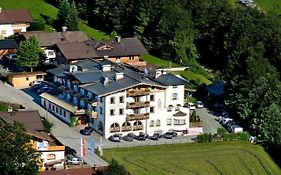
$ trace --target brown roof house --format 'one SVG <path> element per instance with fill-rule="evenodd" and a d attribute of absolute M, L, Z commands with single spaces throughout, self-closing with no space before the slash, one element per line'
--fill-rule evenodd
<path fill-rule="evenodd" d="M 33 20 L 33 19 L 30 13 L 27 9 L 6 10 L 3 10 L 1 7 L 0 9 L 0 36 L 5 37 L 11 36 L 12 35 L 16 33 L 22 32 L 26 32 L 27 28 L 31 25 L 30 24 Z"/>
<path fill-rule="evenodd" d="M 61 42 L 57 44 L 58 51 L 59 55 L 58 54 L 57 60 L 58 64 L 67 64 L 76 62 L 83 59 L 89 58 L 100 59 L 104 59 L 104 58 L 116 63 L 125 63 L 136 66 L 145 66 L 146 62 L 141 60 L 140 55 L 148 53 L 142 43 L 136 38 L 126 38 L 116 37 L 116 40 L 95 41 L 75 42 L 73 43 Z"/>
<path fill-rule="evenodd" d="M 45 132 L 44 129 L 39 112 L 37 111 L 11 111 L 9 112 L 0 112 L 0 120 L 5 123 L 12 123 L 15 121 L 22 122 L 25 127 L 29 135 L 32 136 L 31 143 L 34 149 L 35 149 L 42 154 L 41 155 L 40 159 L 42 160 L 39 164 L 40 170 L 43 171 L 47 169 L 62 169 L 64 166 L 65 146 L 64 146 L 59 142 L 51 135 Z"/>
<path fill-rule="evenodd" d="M 73 42 L 84 42 L 90 40 L 90 39 L 84 32 L 80 31 L 73 31 L 57 32 L 53 32 L 35 31 L 30 31 L 22 34 L 23 38 L 23 39 L 27 39 L 31 37 L 31 36 L 35 36 L 39 42 L 42 49 L 43 49 L 46 56 L 46 58 L 44 61 L 44 63 L 55 63 L 56 54 L 54 48 L 55 44 L 56 44 L 60 42 L 72 43 Z"/>

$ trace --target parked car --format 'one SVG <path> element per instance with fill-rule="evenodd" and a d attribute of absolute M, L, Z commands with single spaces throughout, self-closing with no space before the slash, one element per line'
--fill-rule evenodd
<path fill-rule="evenodd" d="M 243 132 L 243 128 L 241 126 L 237 125 L 232 125 L 230 126 L 230 130 L 232 133 L 236 133 Z"/>
<path fill-rule="evenodd" d="M 121 138 L 126 141 L 133 141 L 133 140 L 136 136 L 136 135 L 132 133 L 129 133 Z"/>
<path fill-rule="evenodd" d="M 8 54 L 7 53 L 6 58 L 13 60 L 15 60 L 17 58 L 17 54 L 13 53 L 15 54 Z"/>
<path fill-rule="evenodd" d="M 146 140 L 147 137 L 148 139 L 148 135 L 141 132 L 141 134 L 140 132 L 138 136 L 136 136 L 136 139 L 142 141 Z"/>
<path fill-rule="evenodd" d="M 70 154 L 74 155 L 77 154 L 76 150 L 68 146 L 65 146 L 65 155 L 69 155 Z"/>
<path fill-rule="evenodd" d="M 82 165 L 83 163 L 83 159 L 73 154 L 69 154 L 65 157 L 67 157 L 67 164 L 70 165 Z"/>
<path fill-rule="evenodd" d="M 120 142 L 121 140 L 121 138 L 119 134 L 113 134 L 115 135 L 111 135 L 108 139 L 111 141 L 116 142 Z"/>
<path fill-rule="evenodd" d="M 48 86 L 44 86 L 39 89 L 37 91 L 38 94 L 42 94 L 44 92 L 49 91 L 53 88 L 51 88 Z"/>
<path fill-rule="evenodd" d="M 174 133 L 172 132 L 166 132 L 163 136 L 163 138 L 170 139 L 172 139 L 174 137 Z"/>
<path fill-rule="evenodd" d="M 81 133 L 84 135 L 89 135 L 93 132 L 93 128 L 92 128 L 88 126 L 85 127 L 85 128 L 81 130 Z"/>
<path fill-rule="evenodd" d="M 195 106 L 196 104 L 196 108 L 203 108 L 204 106 L 202 102 L 200 101 L 196 101 Z"/>
<path fill-rule="evenodd" d="M 158 133 L 154 133 L 153 135 L 149 137 L 149 139 L 154 140 L 159 140 L 160 137 L 161 139 L 161 135 Z"/>
<path fill-rule="evenodd" d="M 191 110 L 195 110 L 196 108 L 194 104 L 195 103 L 188 103 L 188 108 Z"/>
<path fill-rule="evenodd" d="M 231 118 L 224 118 L 221 123 L 223 126 L 226 126 L 227 123 L 231 121 L 233 121 L 233 119 Z"/>

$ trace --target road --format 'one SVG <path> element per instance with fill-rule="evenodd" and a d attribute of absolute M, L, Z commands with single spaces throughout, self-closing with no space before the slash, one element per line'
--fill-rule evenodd
<path fill-rule="evenodd" d="M 4 101 L 23 105 L 26 109 L 31 110 L 38 110 L 41 116 L 46 116 L 48 120 L 54 124 L 53 128 L 52 129 L 52 134 L 64 145 L 70 146 L 71 147 L 76 150 L 79 155 L 80 151 L 80 141 L 81 137 L 80 133 L 75 131 L 74 129 L 69 127 L 69 126 L 62 122 L 50 113 L 48 112 L 39 105 L 34 102 L 39 100 L 35 99 L 23 91 L 19 89 L 14 88 L 9 85 L 2 82 L 0 82 L 0 101 Z M 86 149 L 86 156 L 84 157 L 83 158 L 86 163 L 93 167 L 93 166 L 97 165 L 98 166 L 108 166 L 107 162 L 106 162 L 99 157 L 95 155 L 94 158 L 90 155 L 90 150 Z M 88 140 L 86 140 L 85 145 L 87 149 L 88 146 Z"/>

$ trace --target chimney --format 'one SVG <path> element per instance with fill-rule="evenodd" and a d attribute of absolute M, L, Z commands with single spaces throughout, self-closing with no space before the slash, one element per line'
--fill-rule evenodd
<path fill-rule="evenodd" d="M 116 42 L 120 43 L 121 41 L 121 36 L 115 36 Z"/>
<path fill-rule="evenodd" d="M 103 83 L 104 85 L 108 84 L 109 81 L 108 77 L 104 77 L 104 82 Z"/>
<path fill-rule="evenodd" d="M 66 32 L 67 28 L 68 27 L 64 26 L 62 28 L 62 32 Z"/>
<path fill-rule="evenodd" d="M 122 72 L 117 72 L 115 76 L 115 79 L 116 81 L 124 78 L 124 73 Z"/>
<path fill-rule="evenodd" d="M 112 70 L 111 69 L 111 65 L 102 65 L 102 71 L 105 72 Z"/>

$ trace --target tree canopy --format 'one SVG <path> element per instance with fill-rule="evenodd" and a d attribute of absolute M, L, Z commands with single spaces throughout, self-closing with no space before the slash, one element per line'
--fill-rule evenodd
<path fill-rule="evenodd" d="M 107 168 L 106 167 L 105 175 L 128 175 L 127 171 L 125 170 L 124 166 L 119 164 L 118 161 L 113 158 Z"/>
<path fill-rule="evenodd" d="M 79 30 L 79 21 L 78 12 L 74 1 L 73 0 L 71 4 L 68 0 L 62 0 L 60 3 L 59 7 L 58 16 L 57 14 L 58 19 L 62 26 L 66 26 L 68 31 L 75 31 Z M 81 6 L 80 9 L 82 8 Z"/>
<path fill-rule="evenodd" d="M 30 136 L 26 134 L 26 130 L 22 124 L 17 122 L 12 123 L 14 124 L 4 124 L 0 125 L 0 135 L 1 139 L 0 150 L 0 175 L 11 175 L 34 174 L 37 172 L 37 164 L 36 160 L 39 160 L 39 153 L 35 151 L 32 147 L 30 143 Z"/>
<path fill-rule="evenodd" d="M 39 62 L 39 57 L 43 54 L 38 41 L 37 40 L 33 35 L 32 37 L 31 37 L 25 41 L 22 41 L 19 46 L 17 50 L 17 57 L 16 62 L 18 66 L 31 68 L 31 72 L 32 72 L 34 67 L 38 66 Z"/>

